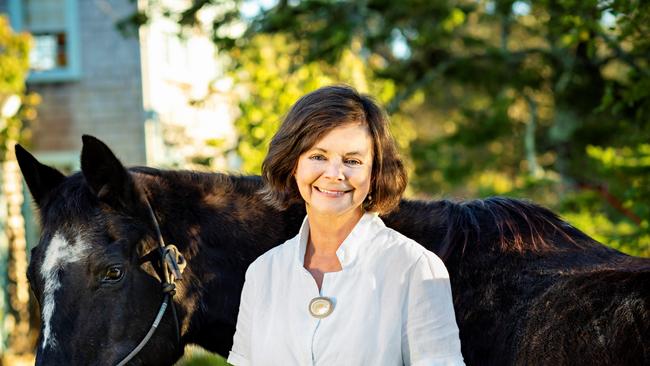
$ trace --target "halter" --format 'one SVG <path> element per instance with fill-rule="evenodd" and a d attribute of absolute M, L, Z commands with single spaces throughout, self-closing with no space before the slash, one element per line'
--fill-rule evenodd
<path fill-rule="evenodd" d="M 162 267 L 163 275 L 161 284 L 164 297 L 157 315 L 148 332 L 140 342 L 117 366 L 124 366 L 141 351 L 151 338 L 158 326 L 169 304 L 171 305 L 175 326 L 177 344 L 180 345 L 180 335 L 179 324 L 173 299 L 176 287 L 175 281 L 182 279 L 182 273 L 186 265 L 185 259 L 174 245 L 166 245 L 163 239 L 158 222 L 149 201 L 144 197 L 145 202 L 156 232 L 157 236 L 158 247 L 142 257 L 139 262 L 142 264 L 151 261 L 153 265 L 154 258 L 160 259 L 160 266 Z"/>

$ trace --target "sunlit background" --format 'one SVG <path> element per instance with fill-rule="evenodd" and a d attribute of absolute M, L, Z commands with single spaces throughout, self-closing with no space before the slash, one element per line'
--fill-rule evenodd
<path fill-rule="evenodd" d="M 39 228 L 12 151 L 16 142 L 22 143 L 42 161 L 67 173 L 78 169 L 82 134 L 92 134 L 107 143 L 126 164 L 175 169 L 215 170 L 258 174 L 270 140 L 287 109 L 302 95 L 324 85 L 343 82 L 375 97 L 389 112 L 396 137 L 410 173 L 409 197 L 420 199 L 468 199 L 499 195 L 528 199 L 548 207 L 602 243 L 632 255 L 650 257 L 650 4 L 641 0 L 588 0 L 496 1 L 474 0 L 333 1 L 113 0 L 0 0 L 0 229 L 0 351 L 3 365 L 31 364 L 39 319 L 25 276 L 30 250 L 37 242 Z M 212 365 L 224 363 L 220 358 L 192 348 L 182 365 Z"/>

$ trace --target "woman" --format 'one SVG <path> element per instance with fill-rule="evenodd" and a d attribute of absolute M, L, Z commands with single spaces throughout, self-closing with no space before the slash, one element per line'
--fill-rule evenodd
<path fill-rule="evenodd" d="M 304 202 L 307 214 L 298 235 L 261 256 L 248 268 L 242 295 L 233 347 L 227 362 L 237 365 L 463 365 L 448 275 L 441 260 L 423 247 L 384 225 L 377 214 L 389 212 L 397 206 L 406 185 L 406 174 L 388 130 L 388 121 L 381 109 L 370 99 L 345 86 L 332 86 L 319 89 L 301 98 L 291 109 L 271 142 L 268 155 L 263 163 L 264 195 L 269 202 L 279 208 L 285 208 L 297 200 Z"/>

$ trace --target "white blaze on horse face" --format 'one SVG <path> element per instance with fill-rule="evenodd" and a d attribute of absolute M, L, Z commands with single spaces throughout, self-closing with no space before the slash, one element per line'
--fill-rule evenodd
<path fill-rule="evenodd" d="M 47 345 L 54 348 L 56 345 L 56 341 L 52 333 L 51 324 L 54 313 L 55 305 L 55 293 L 61 286 L 59 275 L 60 270 L 66 265 L 81 260 L 85 255 L 88 245 L 82 241 L 78 236 L 76 242 L 71 245 L 58 231 L 53 237 L 47 248 L 43 262 L 40 271 L 44 284 L 42 315 L 42 320 L 44 325 L 42 349 L 45 349 Z"/>

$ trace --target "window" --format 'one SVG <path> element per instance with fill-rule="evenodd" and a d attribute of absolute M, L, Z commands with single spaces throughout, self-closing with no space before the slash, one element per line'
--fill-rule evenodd
<path fill-rule="evenodd" d="M 13 28 L 17 30 L 30 32 L 34 39 L 34 44 L 30 54 L 30 74 L 28 78 L 28 82 L 65 81 L 78 79 L 80 75 L 78 0 L 9 0 L 9 11 Z"/>

